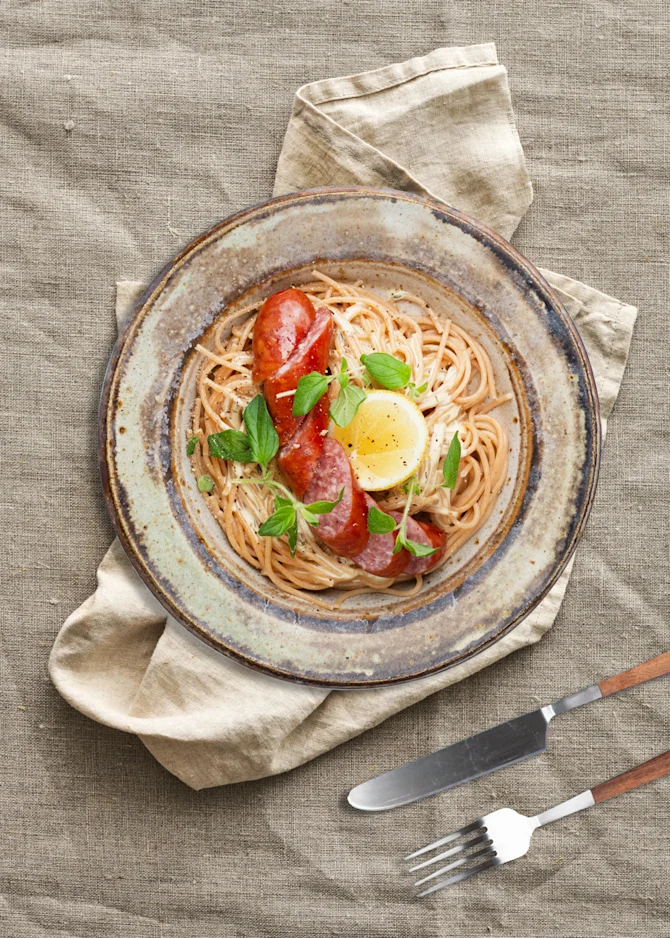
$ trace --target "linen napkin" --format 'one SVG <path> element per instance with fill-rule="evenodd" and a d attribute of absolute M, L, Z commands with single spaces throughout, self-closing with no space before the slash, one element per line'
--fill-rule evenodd
<path fill-rule="evenodd" d="M 161 764 L 195 789 L 262 777 L 292 769 L 377 724 L 399 710 L 491 664 L 519 648 L 537 642 L 554 622 L 567 586 L 571 564 L 542 603 L 510 634 L 472 659 L 444 673 L 396 687 L 350 691 L 330 691 L 290 684 L 250 671 L 200 643 L 167 614 L 136 575 L 117 540 L 99 565 L 97 591 L 63 624 L 50 657 L 50 674 L 57 688 L 70 704 L 97 721 L 137 735 Z M 316 82 L 298 89 L 276 173 L 275 194 L 327 185 L 362 184 L 403 189 L 442 200 L 468 213 L 510 238 L 532 200 L 532 189 L 514 119 L 505 68 L 499 64 L 493 43 L 437 50 L 426 56 L 358 75 Z M 560 274 L 543 271 L 577 324 L 595 371 L 604 426 L 614 404 L 624 372 L 636 309 Z M 144 285 L 125 281 L 117 284 L 117 320 L 120 326 Z"/>

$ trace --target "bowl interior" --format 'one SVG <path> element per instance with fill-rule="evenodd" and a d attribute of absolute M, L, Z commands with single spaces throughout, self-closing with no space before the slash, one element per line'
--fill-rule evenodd
<path fill-rule="evenodd" d="M 532 463 L 534 429 L 531 414 L 532 387 L 527 370 L 519 368 L 519 352 L 511 347 L 509 336 L 495 332 L 502 327 L 453 290 L 420 272 L 404 266 L 363 259 L 319 263 L 320 271 L 339 280 L 360 281 L 384 296 L 397 289 L 423 297 L 439 317 L 457 322 L 480 342 L 492 358 L 498 394 L 512 393 L 514 399 L 497 410 L 496 416 L 509 436 L 509 463 L 507 479 L 489 519 L 444 566 L 428 577 L 420 594 L 407 598 L 382 593 L 353 596 L 336 609 L 325 611 L 312 604 L 309 592 L 302 598 L 280 592 L 274 584 L 232 550 L 219 524 L 205 506 L 182 444 L 189 430 L 196 390 L 196 379 L 201 357 L 196 352 L 189 355 L 175 399 L 171 423 L 173 473 L 176 485 L 175 495 L 208 556 L 217 563 L 220 575 L 238 583 L 238 589 L 273 615 L 299 617 L 302 624 L 314 628 L 361 631 L 387 629 L 407 625 L 412 616 L 421 615 L 433 599 L 452 592 L 494 552 L 516 520 L 523 501 Z M 313 265 L 277 275 L 240 296 L 225 311 L 232 318 L 237 310 L 280 289 L 313 281 Z M 319 599 L 333 603 L 343 595 L 339 589 L 318 591 Z M 212 326 L 201 339 L 199 344 L 211 345 Z M 417 308 L 401 301 L 397 304 L 408 313 Z"/>

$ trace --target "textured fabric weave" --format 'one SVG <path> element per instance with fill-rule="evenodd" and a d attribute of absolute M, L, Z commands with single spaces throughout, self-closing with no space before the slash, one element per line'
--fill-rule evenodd
<path fill-rule="evenodd" d="M 39 4 L 4 4 L 0 12 L 1 242 L 3 326 L 1 384 L 3 553 L 0 768 L 3 850 L 0 856 L 0 936 L 6 938 L 311 938 L 335 934 L 344 938 L 483 938 L 666 938 L 670 931 L 667 885 L 668 782 L 662 781 L 538 832 L 527 858 L 424 904 L 413 902 L 398 875 L 396 856 L 502 803 L 531 814 L 668 748 L 670 699 L 665 679 L 566 715 L 552 726 L 547 754 L 424 803 L 388 814 L 364 816 L 346 810 L 341 797 L 356 782 L 639 662 L 667 648 L 670 568 L 670 360 L 667 118 L 668 6 L 660 1 L 508 3 L 380 0 L 232 4 L 82 3 L 47 0 Z M 440 45 L 463 45 L 494 37 L 509 72 L 518 125 L 536 198 L 516 232 L 515 244 L 535 262 L 626 299 L 641 309 L 621 391 L 609 428 L 598 495 L 559 616 L 543 640 L 438 693 L 295 771 L 258 781 L 194 792 L 161 768 L 137 739 L 85 718 L 60 698 L 45 672 L 48 653 L 65 617 L 92 593 L 95 570 L 113 538 L 98 489 L 96 402 L 114 336 L 114 280 L 146 281 L 179 247 L 220 218 L 269 194 L 296 87 L 310 81 L 408 60 Z"/>
<path fill-rule="evenodd" d="M 134 572 L 116 542 L 102 563 L 96 594 L 69 618 L 58 638 L 51 659 L 51 675 L 62 696 L 87 715 L 120 729 L 136 732 L 160 762 L 190 786 L 200 788 L 257 778 L 290 769 L 368 729 L 402 708 L 468 676 L 517 649 L 537 641 L 553 623 L 566 589 L 570 568 L 566 570 L 543 603 L 519 627 L 483 653 L 442 674 L 396 688 L 341 692 L 298 687 L 254 674 L 193 641 L 170 616 L 162 635 L 158 631 L 166 616 Z M 505 69 L 497 61 L 495 46 L 443 49 L 407 62 L 355 76 L 319 82 L 299 89 L 279 160 L 274 193 L 345 183 L 380 183 L 438 197 L 510 237 L 533 197 L 513 116 Z M 593 361 L 604 421 L 610 414 L 622 377 L 637 310 L 562 276 L 559 284 L 567 308 L 584 327 L 584 341 Z M 117 285 L 117 322 L 122 325 L 143 285 L 123 281 Z"/>

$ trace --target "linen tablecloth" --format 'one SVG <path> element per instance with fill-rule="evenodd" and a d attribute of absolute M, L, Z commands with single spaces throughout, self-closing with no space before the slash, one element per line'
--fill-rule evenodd
<path fill-rule="evenodd" d="M 6 7 L 2 13 L 3 218 L 1 232 L 5 306 L 2 380 L 4 546 L 2 792 L 4 848 L 1 863 L 0 936 L 167 936 L 173 938 L 335 934 L 349 936 L 667 936 L 670 926 L 667 892 L 659 876 L 667 842 L 668 786 L 663 781 L 539 833 L 531 855 L 506 870 L 464 885 L 445 899 L 417 906 L 399 886 L 394 858 L 439 832 L 504 802 L 531 813 L 667 748 L 670 714 L 663 680 L 569 715 L 553 726 L 547 755 L 404 811 L 378 816 L 354 815 L 339 800 L 350 784 L 658 653 L 667 646 L 669 509 L 668 371 L 668 166 L 664 148 L 668 10 L 664 4 L 549 3 L 535 9 L 515 0 L 504 5 L 372 2 L 356 5 L 298 1 L 288 9 L 215 3 L 199 8 L 65 3 Z M 115 332 L 112 281 L 145 279 L 194 234 L 270 189 L 295 88 L 308 81 L 405 60 L 434 47 L 494 39 L 509 70 L 518 123 L 535 189 L 535 203 L 517 233 L 518 246 L 538 263 L 626 299 L 641 308 L 629 366 L 610 427 L 600 489 L 562 611 L 552 631 L 539 643 L 434 696 L 296 771 L 259 782 L 194 793 L 160 768 L 137 740 L 87 720 L 62 702 L 47 678 L 46 659 L 61 621 L 89 594 L 111 533 L 100 499 L 96 460 L 96 398 Z"/>
<path fill-rule="evenodd" d="M 55 641 L 49 671 L 59 692 L 78 710 L 115 728 L 137 733 L 156 759 L 190 786 L 200 788 L 258 778 L 290 769 L 347 740 L 432 693 L 465 678 L 521 647 L 537 642 L 554 622 L 568 583 L 572 560 L 543 601 L 519 626 L 483 652 L 443 673 L 397 687 L 343 692 L 296 686 L 250 672 L 193 640 L 143 586 L 116 540 L 100 565 L 96 592 L 68 618 Z M 438 49 L 426 55 L 361 74 L 315 82 L 298 89 L 280 156 L 274 186 L 275 194 L 327 185 L 363 184 L 405 189 L 441 200 L 471 214 L 506 237 L 512 236 L 532 200 L 532 188 L 515 124 L 505 67 L 499 63 L 493 43 Z M 622 380 L 637 309 L 563 275 L 545 271 L 579 329 L 594 371 L 604 432 Z M 143 283 L 117 282 L 116 316 L 120 327 L 145 287 Z"/>

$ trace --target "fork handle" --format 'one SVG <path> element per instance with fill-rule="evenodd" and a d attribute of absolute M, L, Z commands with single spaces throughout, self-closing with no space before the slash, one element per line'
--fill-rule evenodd
<path fill-rule="evenodd" d="M 599 682 L 598 686 L 603 697 L 608 696 L 624 689 L 638 685 L 658 677 L 670 674 L 670 650 L 628 670 Z"/>
<path fill-rule="evenodd" d="M 597 804 L 650 782 L 670 774 L 670 750 L 640 765 L 594 787 L 591 791 L 594 801 Z"/>

